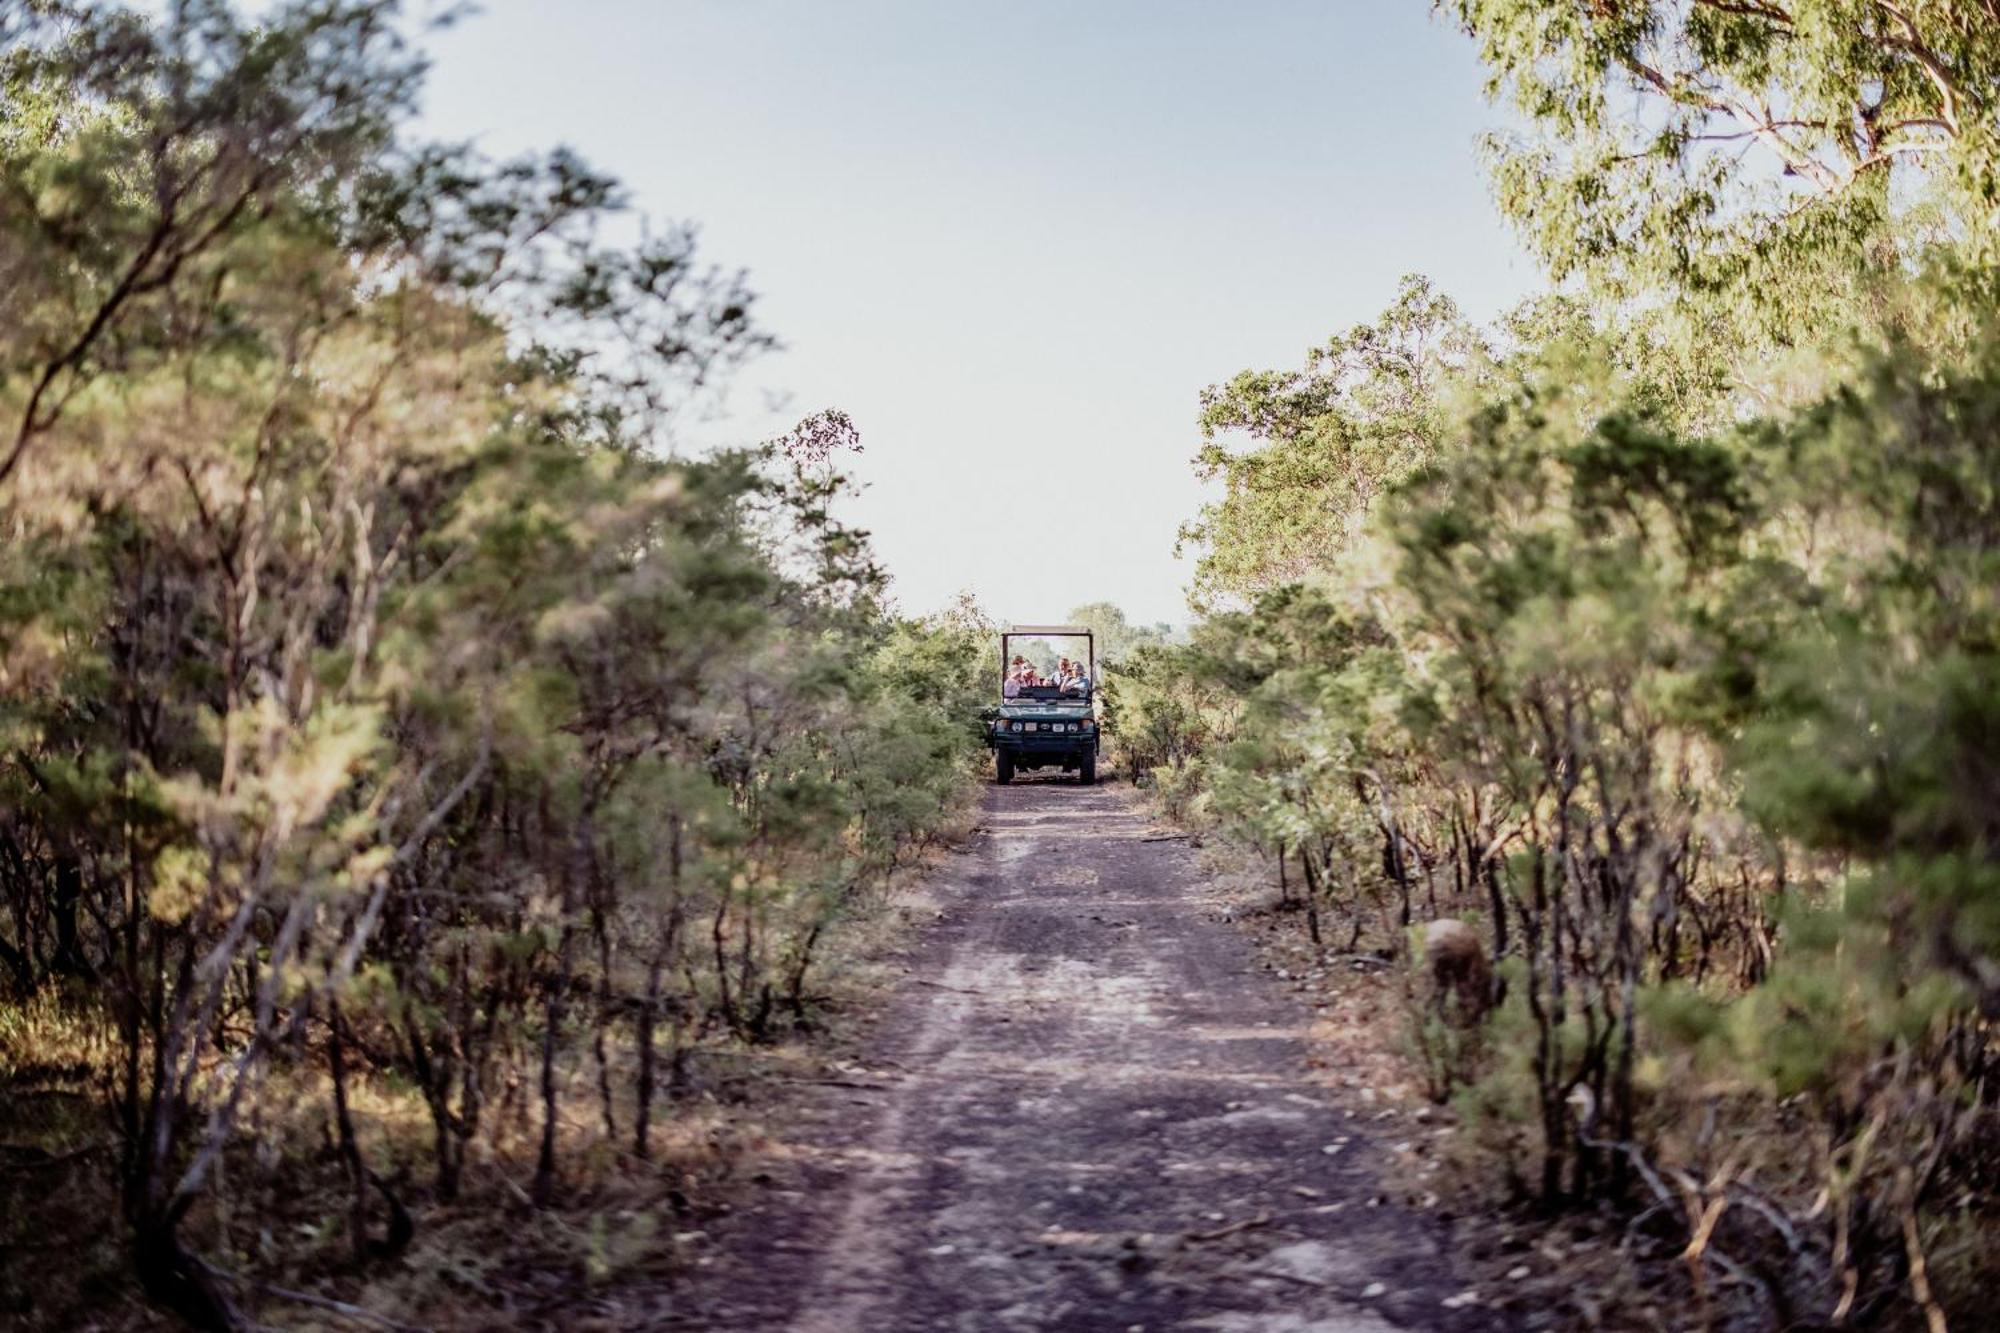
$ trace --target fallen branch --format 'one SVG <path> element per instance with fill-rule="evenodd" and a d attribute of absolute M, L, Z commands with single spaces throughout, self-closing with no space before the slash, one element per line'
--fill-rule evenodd
<path fill-rule="evenodd" d="M 1253 1218 L 1245 1219 L 1210 1231 L 1185 1233 L 1183 1239 L 1190 1242 L 1209 1242 L 1249 1230 L 1269 1226 L 1273 1219 L 1269 1213 L 1263 1213 Z"/>
<path fill-rule="evenodd" d="M 1689 1200 L 1675 1194 L 1636 1142 L 1594 1137 L 1598 1107 L 1586 1088 L 1579 1086 L 1572 1094 L 1573 1103 L 1580 1100 L 1583 1113 L 1576 1132 L 1578 1142 L 1596 1150 L 1620 1153 L 1628 1159 L 1660 1205 L 1659 1211 L 1671 1213 L 1678 1209 L 1685 1211 L 1684 1223 L 1689 1229 L 1689 1242 L 1683 1258 L 1689 1262 L 1698 1294 L 1701 1290 L 1701 1264 L 1708 1261 L 1736 1281 L 1759 1292 L 1774 1311 L 1782 1308 L 1782 1297 L 1772 1284 L 1711 1243 L 1710 1233 L 1721 1211 L 1706 1219 L 1690 1206 Z M 1698 1197 L 1702 1191 L 1684 1172 L 1675 1172 L 1678 1183 Z M 1726 1195 L 1719 1203 L 1727 1203 Z"/>
<path fill-rule="evenodd" d="M 284 1288 L 245 1277 L 198 1257 L 190 1256 L 198 1266 L 209 1274 L 239 1287 L 248 1287 L 270 1297 L 307 1305 L 397 1333 L 432 1333 L 426 1326 L 405 1324 L 357 1305 L 335 1299 Z"/>
<path fill-rule="evenodd" d="M 4 1161 L 8 1172 L 47 1169 L 106 1151 L 112 1144 L 105 1142 L 89 1144 L 60 1153 L 53 1153 L 46 1149 L 35 1145 L 0 1144 L 0 1161 Z"/>
<path fill-rule="evenodd" d="M 430 1333 L 426 1327 L 402 1323 L 349 1303 L 261 1283 L 251 1283 L 257 1290 L 269 1296 L 308 1305 L 397 1333 Z"/>
<path fill-rule="evenodd" d="M 1374 953 L 1341 953 L 1323 956 L 1322 961 L 1326 963 L 1348 963 L 1358 968 L 1374 967 L 1387 968 L 1392 965 L 1392 960 L 1383 958 Z"/>
<path fill-rule="evenodd" d="M 1906 1204 L 1899 1210 L 1909 1269 L 1909 1279 L 1913 1296 L 1924 1314 L 1929 1333 L 1949 1333 L 1945 1312 L 1935 1299 L 1928 1278 L 1928 1266 L 1922 1244 L 1914 1210 Z"/>
<path fill-rule="evenodd" d="M 872 1091 L 892 1091 L 893 1087 L 889 1085 L 834 1078 L 822 1078 L 783 1076 L 782 1081 L 800 1084 Z"/>
<path fill-rule="evenodd" d="M 1737 1180 L 1730 1187 L 1732 1195 L 1742 1204 L 1765 1219 L 1783 1238 L 1790 1253 L 1796 1256 L 1802 1251 L 1802 1242 L 1796 1230 L 1778 1205 L 1761 1192 Z"/>

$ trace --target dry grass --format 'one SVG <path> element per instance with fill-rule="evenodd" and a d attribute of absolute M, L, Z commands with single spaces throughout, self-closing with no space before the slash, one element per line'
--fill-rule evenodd
<path fill-rule="evenodd" d="M 617 1140 L 604 1135 L 594 1061 L 584 1057 L 561 1067 L 560 1194 L 553 1208 L 534 1209 L 528 1196 L 540 1126 L 531 1048 L 517 1051 L 467 1160 L 459 1198 L 448 1204 L 430 1198 L 432 1122 L 418 1092 L 392 1075 L 364 1068 L 350 1079 L 351 1112 L 365 1161 L 406 1203 L 416 1228 L 406 1251 L 356 1266 L 347 1229 L 350 1194 L 335 1144 L 323 1059 L 314 1051 L 274 1070 L 244 1118 L 240 1142 L 182 1231 L 190 1247 L 217 1267 L 246 1277 L 236 1294 L 263 1328 L 359 1330 L 378 1320 L 445 1331 L 557 1323 L 570 1330 L 641 1325 L 671 1306 L 675 1274 L 697 1261 L 704 1221 L 731 1207 L 778 1144 L 801 1091 L 855 1052 L 882 993 L 899 975 L 894 956 L 911 931 L 936 913 L 924 883 L 973 823 L 966 810 L 956 833 L 830 932 L 811 978 L 809 1024 L 765 1045 L 747 1045 L 714 1031 L 689 1048 L 686 1086 L 657 1103 L 650 1161 L 631 1153 L 633 1054 L 628 1041 L 611 1046 Z M 33 1330 L 174 1328 L 146 1304 L 129 1275 L 115 1189 L 115 1136 L 105 1110 L 112 1079 L 109 1031 L 54 995 L 0 1007 L 0 1326 Z M 362 1317 L 274 1294 L 274 1288 L 353 1306 Z M 383 1237 L 387 1209 L 370 1196 L 371 1236 Z"/>
<path fill-rule="evenodd" d="M 1406 942 L 1393 918 L 1365 922 L 1356 953 L 1312 946 L 1301 911 L 1280 902 L 1274 861 L 1210 834 L 1203 839 L 1203 865 L 1217 910 L 1253 935 L 1265 968 L 1313 1009 L 1311 1060 L 1344 1105 L 1376 1131 L 1392 1166 L 1382 1186 L 1397 1203 L 1438 1217 L 1473 1282 L 1494 1308 L 1510 1312 L 1528 1327 L 1598 1329 L 1622 1333 L 1689 1327 L 1690 1294 L 1673 1261 L 1679 1248 L 1644 1234 L 1628 1234 L 1626 1218 L 1605 1210 L 1545 1216 L 1527 1204 L 1518 1174 L 1532 1140 L 1532 1126 L 1466 1122 L 1455 1108 L 1432 1101 L 1435 1077 L 1423 1053 L 1424 1010 L 1421 983 L 1413 976 Z M 1335 932 L 1345 944 L 1346 923 Z"/>
<path fill-rule="evenodd" d="M 1440 1104 L 1435 1024 L 1395 921 L 1366 922 L 1355 957 L 1311 945 L 1301 912 L 1280 902 L 1274 861 L 1210 833 L 1200 837 L 1215 908 L 1254 936 L 1265 967 L 1313 1009 L 1313 1061 L 1353 1114 L 1377 1126 L 1393 1167 L 1384 1186 L 1400 1203 L 1438 1216 L 1476 1285 L 1494 1308 L 1510 1311 L 1527 1327 L 1655 1333 L 1659 1330 L 1751 1330 L 1771 1327 L 1768 1305 L 1749 1286 L 1708 1264 L 1698 1293 L 1684 1254 L 1703 1199 L 1683 1200 L 1680 1209 L 1647 1209 L 1650 1198 L 1635 1190 L 1636 1203 L 1590 1203 L 1552 1214 L 1535 1205 L 1529 1179 L 1538 1160 L 1538 1129 L 1532 1121 L 1497 1113 L 1529 1091 L 1508 1088 L 1489 1051 L 1466 1062 L 1484 1082 Z M 1763 1095 L 1727 1095 L 1684 1064 L 1649 1070 L 1640 1136 L 1662 1161 L 1681 1163 L 1697 1183 L 1725 1177 L 1756 1188 L 1798 1217 L 1808 1214 L 1824 1185 L 1812 1128 L 1797 1109 Z M 1981 1309 L 1980 1289 L 2000 1267 L 2000 1234 L 1963 1223 L 1930 1240 L 1931 1281 L 1946 1309 Z M 1730 1247 L 1745 1264 L 1763 1264 L 1763 1280 L 1808 1293 L 1827 1263 L 1824 1254 L 1789 1255 L 1756 1210 L 1735 1205 L 1718 1213 L 1713 1248 Z M 1913 1307 L 1881 1309 L 1871 1327 L 1920 1327 Z M 1836 1293 L 1829 1284 L 1825 1301 L 1801 1303 L 1799 1318 L 1819 1318 L 1832 1310 Z M 1398 956 L 1385 966 L 1367 960 L 1368 952 Z M 1505 1040 L 1490 1026 L 1472 1040 Z"/>

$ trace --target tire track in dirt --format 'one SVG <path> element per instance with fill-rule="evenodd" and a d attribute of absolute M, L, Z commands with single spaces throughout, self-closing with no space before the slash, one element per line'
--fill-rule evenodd
<path fill-rule="evenodd" d="M 986 793 L 983 831 L 938 894 L 943 918 L 912 946 L 908 973 L 865 1057 L 885 1091 L 817 1097 L 783 1151 L 793 1165 L 765 1199 L 716 1230 L 717 1254 L 665 1321 L 673 1326 L 794 1333 L 991 1333 L 1037 1330 L 1251 1333 L 1375 1333 L 1391 1328 L 1466 1330 L 1505 1327 L 1495 1312 L 1453 1301 L 1460 1288 L 1432 1221 L 1379 1198 L 1379 1154 L 1367 1131 L 1308 1070 L 1303 1006 L 1256 966 L 1251 941 L 1206 910 L 1194 857 L 1177 841 L 1143 841 L 1149 828 L 1129 790 L 1030 780 Z"/>

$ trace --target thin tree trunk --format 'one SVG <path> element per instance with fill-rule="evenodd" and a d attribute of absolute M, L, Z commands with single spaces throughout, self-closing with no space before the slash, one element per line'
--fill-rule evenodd
<path fill-rule="evenodd" d="M 1493 935 L 1493 957 L 1496 964 L 1506 953 L 1509 943 L 1508 918 L 1507 904 L 1499 878 L 1498 866 L 1495 858 L 1487 856 L 1480 868 L 1480 874 L 1487 888 Z"/>
<path fill-rule="evenodd" d="M 638 1039 L 640 1068 L 638 1076 L 634 1152 L 642 1159 L 650 1158 L 650 1121 L 656 1085 L 657 1053 L 655 1039 L 664 975 L 671 958 L 678 951 L 685 920 L 685 903 L 681 891 L 682 869 L 682 829 L 678 814 L 669 816 L 669 882 L 671 897 L 664 934 L 649 961 L 645 1004 L 640 1017 Z"/>
<path fill-rule="evenodd" d="M 606 1038 L 608 1023 L 600 1018 L 593 1039 L 593 1057 L 597 1070 L 601 1117 L 608 1142 L 615 1142 L 618 1135 Z"/>
<path fill-rule="evenodd" d="M 154 1215 L 142 1218 L 133 1235 L 133 1267 L 148 1298 L 204 1333 L 238 1333 L 247 1326 L 209 1270 L 199 1259 L 187 1252 L 178 1238 L 178 1218 Z"/>
<path fill-rule="evenodd" d="M 1310 854 L 1302 850 L 1300 859 L 1305 882 L 1305 904 L 1309 937 L 1316 948 L 1322 945 L 1318 911 L 1319 883 Z"/>
<path fill-rule="evenodd" d="M 645 1002 L 638 1019 L 636 1037 L 639 1065 L 636 1084 L 636 1101 L 633 1146 L 635 1154 L 643 1160 L 650 1158 L 650 1142 L 651 1109 L 655 1090 L 655 1070 L 656 1064 L 655 1027 L 661 992 L 665 958 L 664 943 L 649 959 Z"/>
<path fill-rule="evenodd" d="M 567 1009 L 566 999 L 571 980 L 573 927 L 565 924 L 560 938 L 557 977 L 547 1001 L 540 1078 L 543 1119 L 541 1138 L 531 1197 L 536 1207 L 545 1207 L 552 1201 L 555 1183 L 558 1094 L 556 1063 L 559 1031 Z"/>
<path fill-rule="evenodd" d="M 729 889 L 725 885 L 721 891 L 711 930 L 720 1012 L 732 1031 L 737 1028 L 737 1014 L 731 991 L 727 953 L 725 926 L 729 905 Z"/>
<path fill-rule="evenodd" d="M 366 1173 L 359 1150 L 348 1103 L 342 1015 L 337 1000 L 329 1000 L 329 1038 L 328 1051 L 337 1129 L 339 1154 L 348 1173 L 351 1196 L 349 1211 L 350 1246 L 354 1260 L 358 1266 L 367 1258 L 367 1238 Z"/>
<path fill-rule="evenodd" d="M 802 1023 L 804 1019 L 803 994 L 805 979 L 811 963 L 814 950 L 826 923 L 823 918 L 814 924 L 800 948 L 797 960 L 788 980 L 787 991 L 787 1003 L 795 1018 Z"/>

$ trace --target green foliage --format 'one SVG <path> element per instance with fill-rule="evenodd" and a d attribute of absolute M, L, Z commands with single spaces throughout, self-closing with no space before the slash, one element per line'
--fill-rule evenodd
<path fill-rule="evenodd" d="M 1174 793 L 1256 845 L 1294 854 L 1307 878 L 1308 928 L 1396 939 L 1391 904 L 1442 900 L 1463 916 L 1487 906 L 1507 998 L 1467 1054 L 1442 1023 L 1415 1019 L 1411 1036 L 1438 1093 L 1454 1087 L 1476 1135 L 1524 1178 L 1535 1148 L 1544 1199 L 1628 1188 L 1630 1153 L 1695 1151 L 1677 1117 L 1700 1115 L 1699 1096 L 1811 1107 L 1818 1128 L 1813 1168 L 1834 1186 L 1843 1233 L 1870 1256 L 1847 1259 L 1858 1281 L 1884 1282 L 1907 1247 L 1896 1218 L 1967 1226 L 1991 1199 L 1961 1192 L 1984 1171 L 1985 1017 L 2000 1009 L 1991 810 L 1995 621 L 2000 366 L 1988 354 L 1946 363 L 1907 345 L 1859 356 L 1847 381 L 1815 403 L 1704 435 L 1691 433 L 1635 369 L 1562 329 L 1538 357 L 1513 350 L 1447 446 L 1386 491 L 1365 538 L 1391 553 L 1385 576 L 1349 555 L 1347 579 L 1294 585 L 1196 625 L 1187 647 L 1141 676 L 1140 720 L 1178 740 L 1199 788 Z M 1796 1273 L 1801 1293 L 1838 1278 L 1808 1264 Z"/>
<path fill-rule="evenodd" d="M 1532 136 L 1495 150 L 1500 201 L 1568 288 L 1474 331 L 1417 282 L 1383 322 L 1338 338 L 1302 372 L 1248 372 L 1203 396 L 1203 472 L 1225 492 L 1183 536 L 1204 546 L 1197 592 L 1209 611 L 1180 647 L 1139 652 L 1109 679 L 1120 744 L 1169 801 L 1299 868 L 1307 929 L 1328 947 L 1401 946 L 1415 909 L 1482 920 L 1499 960 L 1501 1005 L 1466 1042 L 1423 1014 L 1410 1031 L 1436 1094 L 1452 1089 L 1479 1142 L 1546 1203 L 1608 1195 L 1683 1209 L 1664 1181 L 1705 1181 L 1717 1208 L 1784 1209 L 1782 1231 L 1727 1221 L 1702 1244 L 1748 1254 L 1786 1241 L 1761 1310 L 1893 1308 L 1897 1292 L 1934 1323 L 1991 1278 L 1985 1248 L 1935 1249 L 1992 1221 L 1991 1021 L 2000 1010 L 2000 828 L 1992 819 L 2000 531 L 2000 365 L 1992 351 L 1996 28 L 1976 6 L 1799 5 L 1585 6 L 1485 0 L 1453 6 Z M 1747 143 L 1791 165 L 1781 177 L 1736 154 Z M 1738 1137 L 1718 1159 L 1718 1118 Z"/>
<path fill-rule="evenodd" d="M 1100 671 L 1107 665 L 1125 660 L 1137 649 L 1150 645 L 1167 643 L 1174 637 L 1171 627 L 1165 624 L 1133 625 L 1122 609 L 1109 602 L 1099 601 L 1076 607 L 1069 612 L 1065 624 L 1088 626 L 1094 632 L 1095 650 Z"/>
<path fill-rule="evenodd" d="M 1404 277 L 1395 300 L 1374 325 L 1360 325 L 1311 350 L 1302 371 L 1243 372 L 1227 383 L 1203 390 L 1200 422 L 1205 442 L 1194 463 L 1201 478 L 1222 483 L 1224 495 L 1181 531 L 1180 544 L 1202 548 L 1195 589 L 1199 604 L 1254 597 L 1256 593 L 1300 578 L 1345 550 L 1376 494 L 1431 456 L 1443 421 L 1442 406 L 1449 382 L 1470 372 L 1484 350 L 1456 306 L 1418 275 Z M 1250 450 L 1233 453 L 1226 443 L 1234 437 L 1250 441 Z"/>
<path fill-rule="evenodd" d="M 1616 298 L 1644 301 L 1665 290 L 1721 317 L 1726 343 L 1792 345 L 1805 332 L 1875 313 L 1867 308 L 1911 254 L 1951 239 L 1967 241 L 1990 262 L 2000 203 L 2000 26 L 1977 0 L 1900 5 L 1870 0 L 1774 0 L 1762 3 L 1572 5 L 1555 0 L 1452 0 L 1439 6 L 1475 38 L 1493 90 L 1526 119 L 1527 132 L 1489 141 L 1499 202 L 1558 282 L 1577 274 Z"/>
<path fill-rule="evenodd" d="M 623 250 L 602 242 L 618 188 L 567 153 L 502 165 L 407 141 L 399 127 L 420 71 L 388 3 L 282 4 L 250 20 L 203 0 L 152 19 L 100 5 L 12 7 L 0 70 L 0 313 L 0 519 L 9 535 L 0 564 L 0 1031 L 44 1004 L 93 1041 L 88 1083 L 118 1146 L 88 1159 L 121 1207 L 146 1296 L 198 1324 L 234 1326 L 233 1296 L 182 1248 L 187 1230 L 214 1237 L 234 1193 L 264 1191 L 299 1103 L 336 1148 L 301 1168 L 353 1192 L 349 1210 L 267 1221 L 267 1236 L 327 1227 L 368 1258 L 371 1213 L 405 1187 L 368 1174 L 390 1149 L 352 1111 L 363 1077 L 419 1100 L 431 1123 L 432 1197 L 452 1199 L 470 1153 L 510 1154 L 539 1133 L 530 1196 L 549 1205 L 565 1185 L 564 1089 L 591 1063 L 603 1137 L 650 1153 L 652 1120 L 702 1032 L 760 1041 L 813 1016 L 812 971 L 833 931 L 945 827 L 979 748 L 970 721 L 987 694 L 984 633 L 964 616 L 917 622 L 890 612 L 867 536 L 842 524 L 836 452 L 859 445 L 840 413 L 821 413 L 785 441 L 687 461 L 657 454 L 655 426 L 709 378 L 768 344 L 736 279 L 700 267 L 684 230 Z M 606 1278 L 645 1237 L 594 1233 L 585 1267 Z"/>

